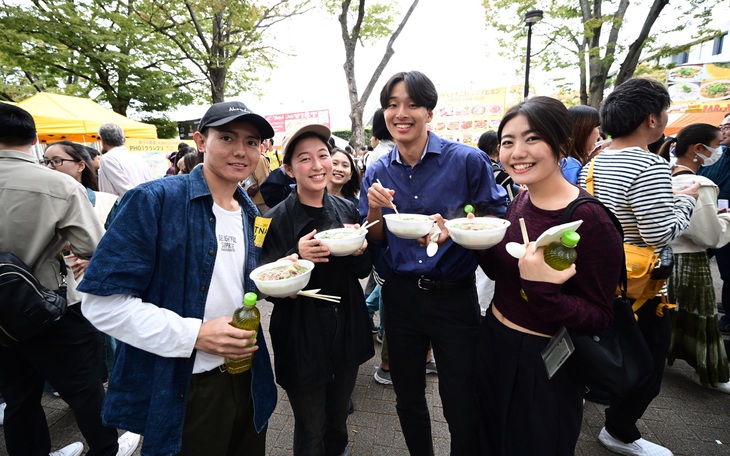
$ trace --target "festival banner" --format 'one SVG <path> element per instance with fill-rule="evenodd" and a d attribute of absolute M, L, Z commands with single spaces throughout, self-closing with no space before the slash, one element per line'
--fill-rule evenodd
<path fill-rule="evenodd" d="M 167 155 L 178 150 L 178 144 L 183 142 L 196 149 L 194 141 L 189 140 L 145 139 L 125 138 L 125 146 L 132 152 L 141 154 L 142 158 L 147 162 L 150 167 L 154 177 L 163 177 L 170 166 Z"/>
<path fill-rule="evenodd" d="M 310 124 L 321 124 L 330 127 L 330 117 L 328 108 L 323 110 L 318 110 L 279 114 L 267 115 L 264 116 L 271 125 L 275 132 L 275 145 L 280 146 L 287 135 L 292 133 L 303 126 Z"/>

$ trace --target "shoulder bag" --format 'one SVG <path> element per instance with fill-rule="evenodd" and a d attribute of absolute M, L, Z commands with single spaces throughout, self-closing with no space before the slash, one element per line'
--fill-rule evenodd
<path fill-rule="evenodd" d="M 648 347 L 635 318 L 631 303 L 626 294 L 627 278 L 626 269 L 622 267 L 618 287 L 620 294 L 613 299 L 612 306 L 613 316 L 609 327 L 600 333 L 588 334 L 573 330 L 569 331 L 575 350 L 568 361 L 569 370 L 577 380 L 591 389 L 599 389 L 607 392 L 616 397 L 622 397 L 643 383 L 653 370 L 654 362 Z M 597 204 L 604 209 L 619 233 L 623 236 L 621 225 L 612 212 L 597 199 L 592 197 L 583 197 L 575 200 L 568 205 L 563 213 L 561 223 L 569 222 L 575 209 L 580 205 L 586 203 Z"/>
<path fill-rule="evenodd" d="M 13 254 L 2 252 L 0 256 L 0 346 L 10 347 L 39 334 L 62 317 L 66 310 L 67 304 L 65 296 L 66 286 L 66 265 L 59 253 L 61 284 L 58 291 L 49 290 L 41 285 L 32 273 L 31 268 Z"/>
<path fill-rule="evenodd" d="M 673 266 L 673 251 L 669 245 L 665 245 L 657 255 L 653 247 L 641 247 L 627 243 L 623 243 L 627 276 L 627 285 L 625 292 L 628 297 L 635 300 L 633 307 L 635 313 L 646 301 L 654 297 L 663 287 L 664 283 L 671 273 Z M 595 163 L 598 157 L 594 157 L 590 162 L 586 178 L 586 191 L 592 195 L 594 194 L 594 178 L 593 171 Z"/>

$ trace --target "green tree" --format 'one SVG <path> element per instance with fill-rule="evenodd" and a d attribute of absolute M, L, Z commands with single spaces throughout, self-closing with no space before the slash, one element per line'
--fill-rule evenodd
<path fill-rule="evenodd" d="M 341 27 L 341 35 L 345 49 L 346 58 L 343 66 L 348 87 L 348 93 L 351 108 L 350 112 L 352 136 L 349 140 L 352 147 L 364 145 L 363 112 L 366 104 L 377 82 L 388 63 L 394 53 L 393 44 L 399 36 L 417 5 L 419 0 L 413 0 L 398 26 L 393 30 L 393 4 L 374 3 L 366 7 L 366 0 L 358 0 L 354 2 L 350 0 L 327 0 L 326 9 L 332 14 L 337 14 Z M 374 70 L 363 92 L 359 95 L 355 74 L 355 53 L 358 42 L 376 42 L 389 36 L 385 51 L 380 62 Z"/>
<path fill-rule="evenodd" d="M 179 137 L 178 123 L 167 118 L 168 117 L 143 117 L 141 120 L 142 122 L 155 125 L 157 129 L 157 134 L 158 138 L 167 139 L 178 139 Z"/>
<path fill-rule="evenodd" d="M 25 89 L 16 91 L 4 90 L 3 96 L 18 101 L 15 97 L 29 92 L 46 90 L 76 96 L 84 96 L 106 101 L 115 112 L 125 115 L 129 107 L 149 111 L 163 111 L 180 104 L 192 102 L 192 95 L 183 88 L 194 82 L 191 72 L 183 67 L 175 50 L 143 28 L 127 4 L 117 1 L 81 0 L 35 0 L 20 3 L 10 0 L 1 0 L 0 5 L 0 60 L 5 74 Z"/>
<path fill-rule="evenodd" d="M 618 85 L 633 76 L 643 52 L 653 52 L 657 55 L 668 55 L 678 51 L 677 47 L 659 45 L 657 38 L 670 31 L 666 29 L 655 30 L 657 19 L 662 15 L 675 18 L 669 26 L 672 32 L 682 30 L 689 26 L 696 27 L 696 35 L 708 35 L 714 32 L 705 29 L 711 16 L 711 8 L 717 4 L 706 0 L 688 0 L 674 4 L 668 9 L 669 0 L 555 0 L 550 2 L 544 12 L 544 20 L 533 26 L 533 34 L 541 36 L 546 48 L 537 50 L 538 62 L 546 72 L 557 69 L 578 69 L 580 103 L 596 107 L 600 105 L 610 72 L 619 64 L 614 83 Z M 537 0 L 483 0 L 487 26 L 501 32 L 498 41 L 505 56 L 525 55 L 523 45 L 526 32 L 522 19 L 527 11 L 538 8 Z M 632 21 L 630 28 L 626 26 L 628 16 Z"/>
<path fill-rule="evenodd" d="M 210 98 L 213 103 L 224 101 L 226 93 L 232 89 L 237 93 L 252 88 L 257 80 L 256 71 L 259 65 L 273 65 L 272 55 L 280 53 L 277 49 L 265 43 L 263 36 L 271 27 L 294 15 L 304 13 L 311 0 L 288 1 L 280 0 L 254 2 L 243 0 L 188 0 L 173 2 L 154 0 L 137 0 L 133 5 L 138 17 L 158 34 L 173 43 L 179 53 L 203 75 L 209 88 Z"/>

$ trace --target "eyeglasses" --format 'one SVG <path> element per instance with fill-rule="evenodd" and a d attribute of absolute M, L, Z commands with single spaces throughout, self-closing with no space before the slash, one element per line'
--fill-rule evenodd
<path fill-rule="evenodd" d="M 724 130 L 730 129 L 730 124 L 721 124 L 723 125 L 719 125 L 718 127 L 721 131 Z"/>
<path fill-rule="evenodd" d="M 79 162 L 79 160 L 73 159 L 69 159 L 56 158 L 52 159 L 42 159 L 38 161 L 42 165 L 47 166 L 51 165 L 54 168 L 64 165 L 62 164 L 67 161 L 75 162 Z"/>

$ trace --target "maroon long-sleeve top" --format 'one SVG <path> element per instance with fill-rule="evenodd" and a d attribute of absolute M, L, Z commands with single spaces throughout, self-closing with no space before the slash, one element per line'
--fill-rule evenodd
<path fill-rule="evenodd" d="M 523 243 L 519 220 L 524 217 L 530 240 L 535 241 L 543 231 L 560 223 L 563 210 L 544 210 L 533 205 L 529 198 L 529 192 L 523 192 L 517 196 L 508 208 L 506 217 L 511 223 L 503 241 L 480 255 L 480 264 L 488 276 L 496 282 L 493 303 L 508 320 L 527 329 L 544 334 L 554 334 L 561 326 L 587 333 L 602 331 L 609 324 L 611 317 L 611 303 L 616 291 L 623 257 L 622 239 L 603 208 L 593 203 L 582 204 L 573 212 L 572 220 L 584 220 L 577 232 L 582 236 L 577 247 L 576 274 L 563 285 L 520 279 L 518 260 L 506 253 L 505 246 L 508 242 Z M 520 295 L 521 288 L 529 298 L 526 302 Z M 581 188 L 579 197 L 591 196 Z"/>

